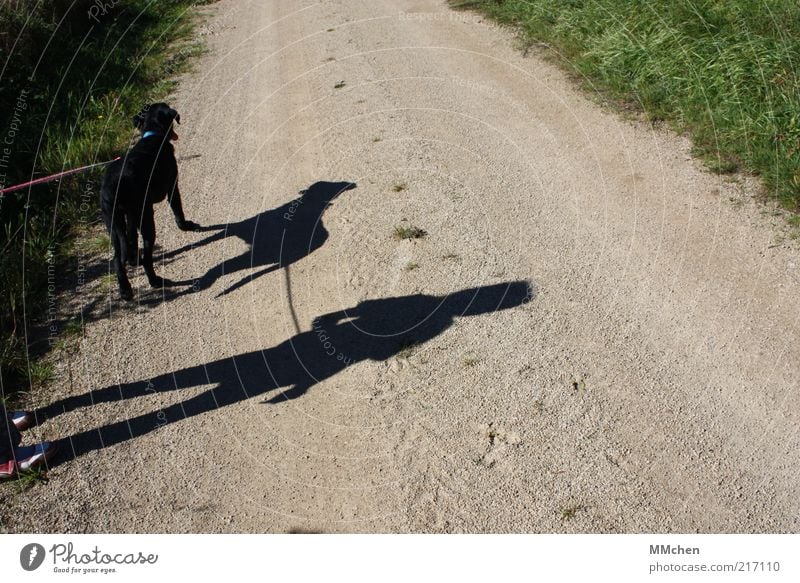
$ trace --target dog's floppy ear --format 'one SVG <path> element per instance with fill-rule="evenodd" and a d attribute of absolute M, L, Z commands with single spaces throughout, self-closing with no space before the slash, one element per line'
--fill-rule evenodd
<path fill-rule="evenodd" d="M 151 105 L 145 105 L 140 112 L 136 114 L 133 118 L 133 124 L 135 128 L 139 129 L 143 129 L 144 124 L 146 117 L 146 115 Z"/>

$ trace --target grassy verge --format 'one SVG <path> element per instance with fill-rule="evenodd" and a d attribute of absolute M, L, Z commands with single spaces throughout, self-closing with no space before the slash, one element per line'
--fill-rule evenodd
<path fill-rule="evenodd" d="M 762 176 L 769 195 L 794 212 L 800 208 L 800 2 L 790 0 L 450 0 L 453 6 L 480 10 L 501 22 L 518 26 L 529 42 L 546 43 L 576 72 L 617 99 L 636 104 L 653 121 L 663 120 L 692 136 L 698 155 L 703 156 L 712 170 L 722 173 L 743 169 Z"/>
<path fill-rule="evenodd" d="M 126 148 L 132 135 L 131 117 L 146 103 L 166 98 L 174 86 L 174 76 L 202 46 L 191 37 L 198 21 L 192 8 L 210 1 L 127 0 L 123 2 L 98 2 L 94 0 L 14 0 L 0 4 L 0 184 L 7 186 L 66 169 L 112 158 Z M 51 346 L 62 331 L 48 327 L 54 313 L 59 271 L 72 252 L 75 236 L 98 221 L 97 199 L 100 172 L 92 172 L 0 197 L 0 393 L 10 395 L 42 380 L 41 368 L 31 357 L 32 328 L 45 326 Z M 42 353 L 46 346 L 32 350 Z"/>

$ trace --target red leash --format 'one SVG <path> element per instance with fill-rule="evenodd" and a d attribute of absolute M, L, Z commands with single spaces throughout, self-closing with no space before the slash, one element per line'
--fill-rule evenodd
<path fill-rule="evenodd" d="M 0 189 L 0 196 L 23 189 L 27 187 L 52 181 L 97 167 L 107 165 L 121 159 L 121 157 L 119 156 L 111 160 L 93 164 L 74 169 L 69 170 L 37 179 L 17 185 L 2 189 Z"/>

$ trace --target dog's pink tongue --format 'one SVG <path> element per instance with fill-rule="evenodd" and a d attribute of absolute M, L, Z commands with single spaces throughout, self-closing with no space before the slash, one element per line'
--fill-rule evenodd
<path fill-rule="evenodd" d="M 170 133 L 170 140 L 176 141 L 177 139 L 178 141 L 178 135 L 173 131 L 175 130 L 171 130 Z"/>

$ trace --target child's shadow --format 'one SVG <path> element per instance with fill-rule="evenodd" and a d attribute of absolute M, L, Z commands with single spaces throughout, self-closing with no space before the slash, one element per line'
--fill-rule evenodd
<path fill-rule="evenodd" d="M 110 386 L 55 402 L 35 413 L 39 423 L 65 412 L 106 402 L 116 402 L 143 396 L 195 388 L 210 385 L 204 392 L 186 398 L 165 408 L 82 432 L 60 441 L 61 462 L 150 433 L 160 427 L 262 395 L 264 403 L 275 405 L 301 397 L 314 386 L 340 373 L 350 366 L 363 361 L 383 361 L 432 340 L 447 330 L 460 318 L 490 314 L 522 305 L 535 297 L 536 290 L 525 280 L 461 290 L 444 296 L 417 295 L 367 300 L 350 309 L 323 315 L 314 320 L 310 329 L 271 347 L 164 373 L 156 377 Z"/>
<path fill-rule="evenodd" d="M 249 249 L 236 257 L 222 261 L 196 280 L 186 293 L 208 289 L 224 275 L 254 268 L 262 268 L 242 278 L 222 291 L 219 295 L 225 295 L 241 287 L 247 283 L 270 272 L 287 266 L 311 254 L 326 242 L 328 233 L 322 222 L 323 213 L 342 192 L 356 188 L 356 184 L 348 182 L 318 182 L 300 192 L 301 196 L 281 206 L 235 223 L 202 227 L 201 231 L 217 231 L 199 242 L 163 254 L 161 259 L 169 259 L 189 249 L 205 245 L 231 237 L 237 237 L 249 245 Z"/>

